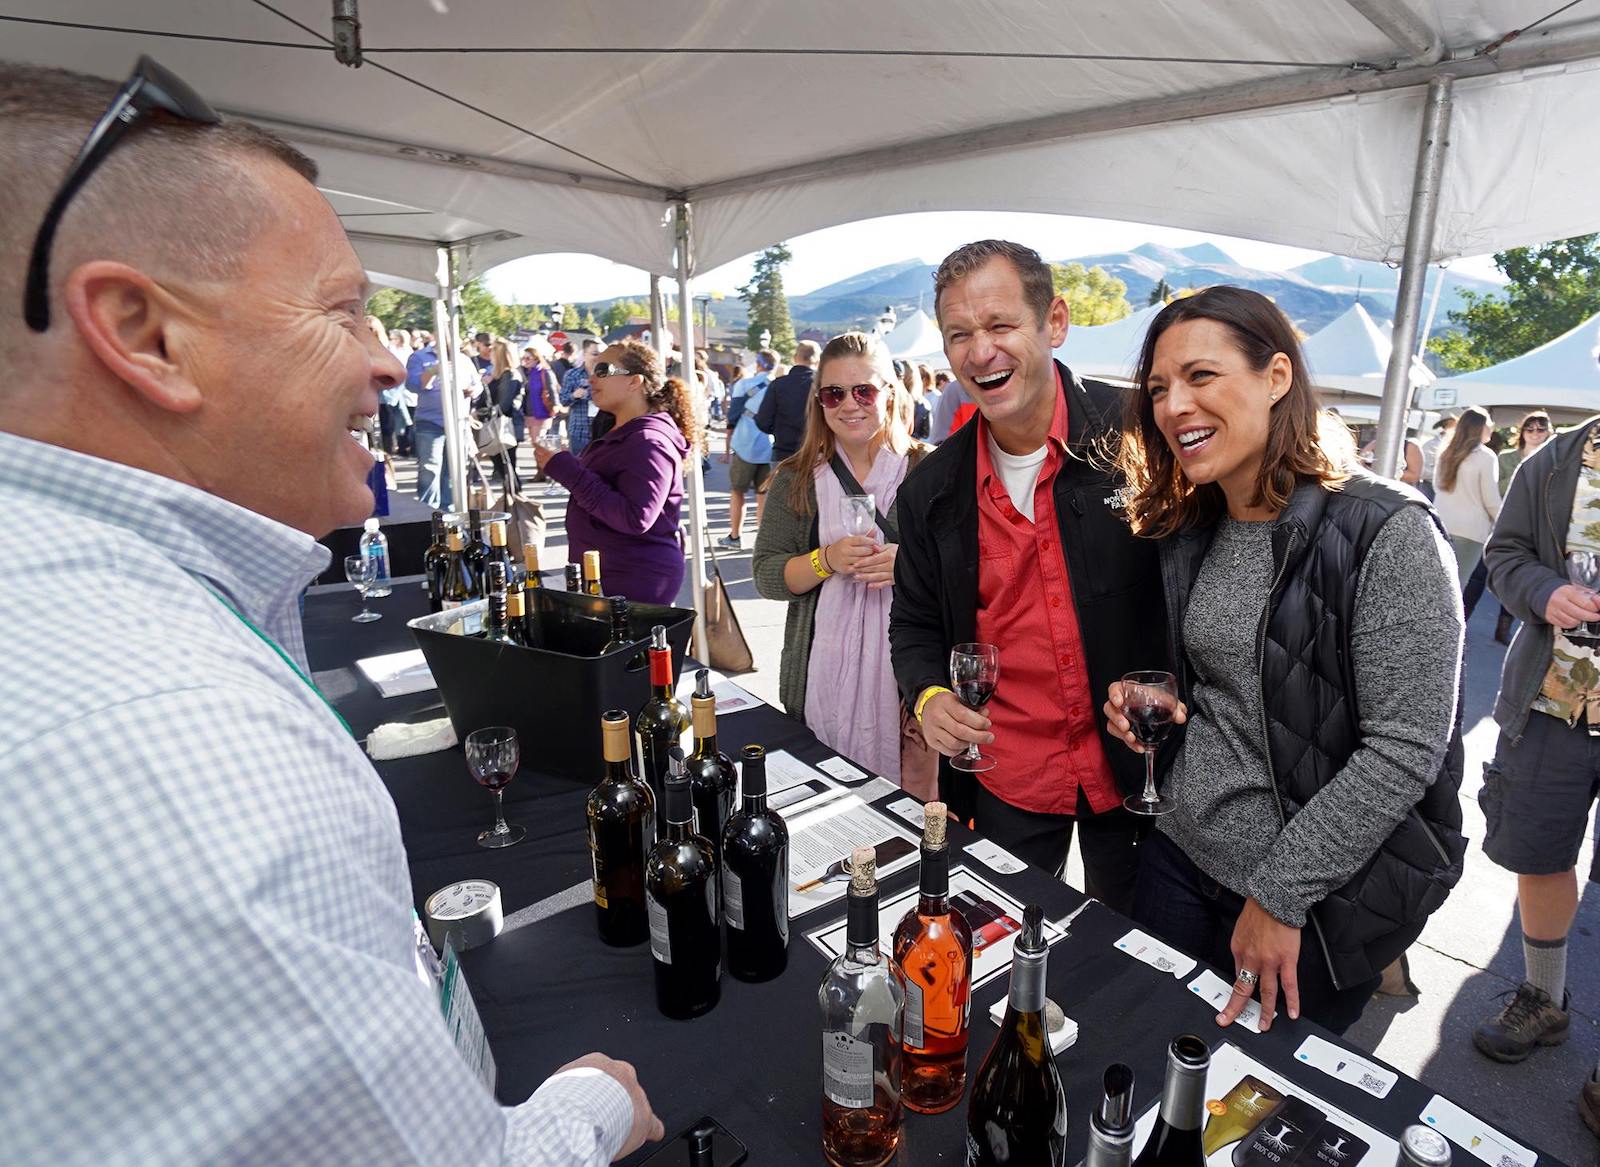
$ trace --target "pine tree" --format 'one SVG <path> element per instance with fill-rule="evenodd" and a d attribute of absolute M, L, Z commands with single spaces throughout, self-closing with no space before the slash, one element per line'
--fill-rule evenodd
<path fill-rule="evenodd" d="M 1148 305 L 1164 304 L 1174 296 L 1174 290 L 1162 276 L 1152 289 L 1147 300 Z"/>
<path fill-rule="evenodd" d="M 756 260 L 751 280 L 737 290 L 748 306 L 747 346 L 753 349 L 759 348 L 762 330 L 770 330 L 772 347 L 786 360 L 792 359 L 796 341 L 787 297 L 783 288 L 782 265 L 793 257 L 785 244 L 779 244 L 766 249 Z"/>

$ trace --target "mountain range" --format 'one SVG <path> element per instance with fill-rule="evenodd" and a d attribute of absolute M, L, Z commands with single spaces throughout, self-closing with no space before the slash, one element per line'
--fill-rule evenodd
<path fill-rule="evenodd" d="M 1126 297 L 1135 310 L 1147 304 L 1151 292 L 1162 279 L 1174 290 L 1226 283 L 1248 287 L 1272 298 L 1305 334 L 1314 333 L 1349 308 L 1358 298 L 1378 321 L 1392 319 L 1399 270 L 1379 262 L 1329 255 L 1280 272 L 1243 267 L 1218 246 L 1208 242 L 1177 249 L 1149 242 L 1129 251 L 1100 253 L 1053 261 L 1101 267 L 1127 284 Z M 919 306 L 931 314 L 934 266 L 912 258 L 863 271 L 818 289 L 788 298 L 796 330 L 815 329 L 831 333 L 873 322 L 888 304 L 902 316 Z M 1447 270 L 1434 327 L 1443 327 L 1449 311 L 1462 305 L 1460 292 L 1494 293 L 1502 285 Z M 714 304 L 713 336 L 745 327 L 745 309 L 742 301 L 731 297 Z M 1440 272 L 1430 267 L 1425 294 L 1430 298 Z M 610 301 L 584 306 L 602 310 Z"/>

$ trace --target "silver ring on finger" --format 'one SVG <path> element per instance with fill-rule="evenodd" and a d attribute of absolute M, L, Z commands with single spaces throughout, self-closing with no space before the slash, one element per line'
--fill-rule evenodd
<path fill-rule="evenodd" d="M 1236 983 L 1248 990 L 1254 989 L 1260 979 L 1258 974 L 1252 971 L 1244 969 L 1239 969 L 1236 975 Z"/>

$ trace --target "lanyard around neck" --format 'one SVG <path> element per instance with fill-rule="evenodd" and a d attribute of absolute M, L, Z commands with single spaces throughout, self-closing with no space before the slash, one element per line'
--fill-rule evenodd
<path fill-rule="evenodd" d="M 234 606 L 230 601 L 204 581 L 196 577 L 201 586 L 216 598 L 221 605 L 279 657 L 292 671 L 299 680 L 312 691 L 352 737 L 357 736 L 345 718 L 281 646 Z"/>

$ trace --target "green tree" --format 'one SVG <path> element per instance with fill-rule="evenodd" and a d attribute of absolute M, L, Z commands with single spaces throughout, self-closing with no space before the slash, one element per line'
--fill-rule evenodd
<path fill-rule="evenodd" d="M 572 326 L 577 331 L 600 335 L 604 332 L 601 324 L 591 309 L 584 309 L 580 318 L 576 324 Z"/>
<path fill-rule="evenodd" d="M 374 293 L 368 302 L 367 311 L 384 322 L 385 327 L 391 329 L 423 330 L 432 331 L 434 326 L 434 302 L 421 296 L 395 289 L 384 288 Z"/>
<path fill-rule="evenodd" d="M 1174 296 L 1174 290 L 1162 276 L 1152 289 L 1147 300 L 1147 305 L 1165 304 Z"/>
<path fill-rule="evenodd" d="M 627 325 L 632 317 L 639 316 L 649 317 L 649 305 L 630 299 L 623 299 L 612 302 L 600 316 L 600 321 L 606 331 Z"/>
<path fill-rule="evenodd" d="M 485 331 L 497 336 L 504 336 L 515 330 L 518 324 L 516 316 L 508 307 L 500 302 L 489 289 L 483 279 L 479 277 L 463 285 L 460 292 L 463 334 L 468 337 L 479 331 Z"/>
<path fill-rule="evenodd" d="M 1051 264 L 1052 280 L 1056 294 L 1067 300 L 1073 324 L 1083 326 L 1108 324 L 1128 316 L 1133 308 L 1126 300 L 1127 284 L 1099 267 L 1087 268 L 1079 262 L 1064 264 Z"/>
<path fill-rule="evenodd" d="M 737 290 L 747 305 L 749 318 L 746 341 L 749 348 L 758 348 L 763 329 L 771 332 L 771 347 L 787 360 L 792 358 L 796 342 L 788 301 L 783 287 L 782 266 L 793 257 L 785 244 L 778 244 L 763 251 L 756 261 L 751 280 Z"/>
<path fill-rule="evenodd" d="M 1503 294 L 1460 293 L 1464 306 L 1447 314 L 1453 329 L 1430 339 L 1428 348 L 1439 356 L 1447 371 L 1459 373 L 1487 366 L 1518 356 L 1564 333 L 1600 310 L 1600 235 L 1588 234 L 1533 247 L 1516 248 L 1493 255 L 1496 267 L 1510 280 Z"/>

